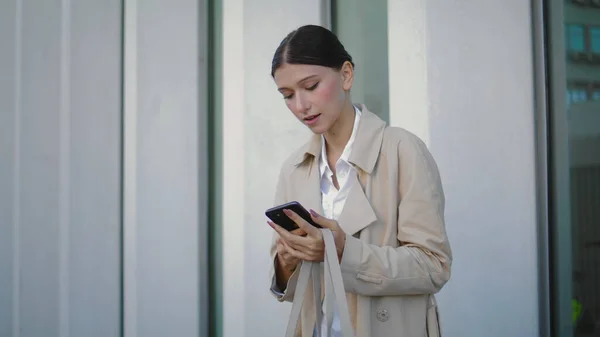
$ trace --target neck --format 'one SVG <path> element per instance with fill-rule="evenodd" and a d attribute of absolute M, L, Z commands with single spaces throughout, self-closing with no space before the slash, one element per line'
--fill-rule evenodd
<path fill-rule="evenodd" d="M 328 153 L 341 153 L 348 142 L 351 136 L 354 124 L 355 114 L 354 106 L 348 101 L 347 101 L 338 119 L 327 132 L 324 133 Z"/>

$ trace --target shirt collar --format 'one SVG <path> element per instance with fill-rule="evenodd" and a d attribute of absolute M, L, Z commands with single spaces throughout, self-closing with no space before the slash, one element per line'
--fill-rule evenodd
<path fill-rule="evenodd" d="M 349 166 L 350 164 L 348 161 L 354 144 L 361 116 L 361 111 L 355 106 L 353 106 L 355 111 L 355 117 L 352 132 L 350 137 L 341 155 L 339 160 L 346 162 Z M 326 172 L 332 172 L 327 160 L 327 156 L 325 143 L 325 139 L 323 135 L 321 135 L 321 154 L 319 160 L 319 166 L 321 178 Z"/>
<path fill-rule="evenodd" d="M 367 107 L 363 104 L 358 104 L 354 106 L 361 111 L 361 121 L 356 132 L 356 139 L 348 161 L 352 164 L 369 174 L 373 171 L 379 155 L 383 141 L 384 132 L 388 124 L 376 115 L 369 111 Z M 291 159 L 292 163 L 297 167 L 306 163 L 313 163 L 316 158 L 317 164 L 320 157 L 322 145 L 321 135 L 313 134 L 309 140 L 297 151 Z"/>

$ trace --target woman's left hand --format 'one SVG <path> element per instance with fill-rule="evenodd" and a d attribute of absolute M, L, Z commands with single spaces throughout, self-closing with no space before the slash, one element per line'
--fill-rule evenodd
<path fill-rule="evenodd" d="M 282 228 L 273 222 L 269 222 L 269 224 L 287 244 L 288 253 L 295 257 L 305 261 L 322 262 L 324 259 L 325 248 L 321 230 L 311 225 L 293 211 L 289 210 L 284 210 L 287 216 L 295 222 L 306 234 L 306 236 L 302 236 L 291 233 Z M 337 222 L 337 221 L 323 217 L 311 209 L 311 217 L 313 221 L 324 228 L 330 229 L 333 234 L 339 261 L 341 260 L 346 239 L 346 235 Z"/>

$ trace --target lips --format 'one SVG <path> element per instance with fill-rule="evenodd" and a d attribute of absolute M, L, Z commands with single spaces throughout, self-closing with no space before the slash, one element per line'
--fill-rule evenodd
<path fill-rule="evenodd" d="M 321 115 L 319 114 L 313 114 L 315 115 L 311 115 L 304 118 L 305 121 L 311 121 L 315 119 Z"/>

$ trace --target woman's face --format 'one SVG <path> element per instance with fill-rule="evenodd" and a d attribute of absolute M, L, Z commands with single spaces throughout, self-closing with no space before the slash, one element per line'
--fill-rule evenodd
<path fill-rule="evenodd" d="M 352 85 L 352 66 L 348 61 L 340 71 L 327 67 L 314 65 L 290 64 L 285 63 L 277 69 L 274 75 L 274 79 L 279 91 L 283 96 L 287 106 L 299 120 L 309 127 L 314 133 L 321 134 L 329 130 L 338 119 L 342 111 L 350 89 Z"/>

